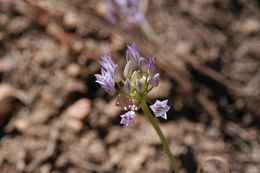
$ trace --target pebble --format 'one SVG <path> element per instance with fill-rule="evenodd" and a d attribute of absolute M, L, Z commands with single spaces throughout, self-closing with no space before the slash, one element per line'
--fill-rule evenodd
<path fill-rule="evenodd" d="M 65 25 L 66 26 L 72 28 L 77 27 L 79 26 L 81 22 L 79 17 L 76 13 L 70 12 L 66 13 L 65 14 L 64 19 L 63 21 Z"/>
<path fill-rule="evenodd" d="M 79 120 L 71 118 L 68 118 L 67 121 L 68 128 L 69 127 L 74 131 L 77 133 L 81 132 L 83 130 L 84 126 L 83 122 Z"/>
<path fill-rule="evenodd" d="M 0 42 L 4 41 L 5 40 L 7 36 L 6 33 L 0 31 Z"/>
<path fill-rule="evenodd" d="M 78 77 L 80 75 L 81 71 L 81 70 L 80 66 L 75 63 L 73 63 L 69 65 L 66 70 L 67 70 L 68 75 L 72 77 Z"/>
<path fill-rule="evenodd" d="M 91 111 L 91 101 L 88 99 L 81 99 L 77 101 L 73 104 L 67 109 L 65 115 L 66 113 L 66 116 L 71 118 L 83 121 L 84 120 L 87 118 Z"/>
<path fill-rule="evenodd" d="M 19 119 L 15 121 L 14 125 L 17 130 L 22 133 L 24 133 L 29 127 L 29 122 L 27 120 L 23 119 Z"/>
<path fill-rule="evenodd" d="M 123 109 L 117 106 L 116 105 L 116 99 L 111 100 L 107 105 L 106 103 L 104 106 L 105 114 L 111 118 L 113 118 L 117 117 L 122 110 Z"/>
<path fill-rule="evenodd" d="M 168 97 L 170 93 L 171 89 L 171 83 L 169 81 L 165 80 L 161 80 L 158 86 L 153 89 L 152 90 L 149 94 L 149 98 L 153 99 L 163 97 Z"/>
<path fill-rule="evenodd" d="M 111 37 L 111 42 L 110 49 L 113 51 L 117 51 L 123 49 L 125 45 L 125 41 L 124 40 L 121 36 L 117 34 L 113 34 Z"/>
<path fill-rule="evenodd" d="M 14 105 L 14 90 L 10 85 L 6 84 L 1 84 L 0 87 L 0 119 L 0 130 L 2 127 L 10 117 L 10 115 L 8 115 L 12 112 Z"/>
<path fill-rule="evenodd" d="M 19 34 L 23 32 L 28 28 L 30 27 L 30 23 L 31 21 L 26 17 L 17 17 L 13 19 L 8 23 L 6 30 L 8 33 L 13 34 Z"/>

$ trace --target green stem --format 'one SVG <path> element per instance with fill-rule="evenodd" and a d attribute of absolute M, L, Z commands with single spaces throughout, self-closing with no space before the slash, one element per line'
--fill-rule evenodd
<path fill-rule="evenodd" d="M 141 102 L 141 108 L 143 111 L 146 117 L 150 122 L 160 138 L 161 142 L 166 153 L 170 161 L 172 169 L 173 169 L 175 173 L 179 173 L 180 172 L 178 167 L 176 163 L 176 161 L 171 152 L 167 141 L 161 130 L 157 121 L 152 114 L 148 107 L 146 103 L 146 101 L 142 101 L 144 102 Z"/>

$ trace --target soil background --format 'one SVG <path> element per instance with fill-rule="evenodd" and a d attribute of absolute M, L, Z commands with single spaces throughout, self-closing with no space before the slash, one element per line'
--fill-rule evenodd
<path fill-rule="evenodd" d="M 144 116 L 139 111 L 135 125 L 131 128 L 122 127 L 119 123 L 123 110 L 115 106 L 116 99 L 106 94 L 95 81 L 94 74 L 101 70 L 98 61 L 103 54 L 111 53 L 114 60 L 121 65 L 125 63 L 126 45 L 135 42 L 142 55 L 149 56 L 156 56 L 161 77 L 161 84 L 151 92 L 150 99 L 168 99 L 172 108 L 168 115 L 168 120 L 158 120 L 168 140 L 172 151 L 176 157 L 182 173 L 195 173 L 200 166 L 207 172 L 214 173 L 219 172 L 260 173 L 260 3 L 256 0 L 149 0 L 146 11 L 147 19 L 153 32 L 144 28 L 137 28 L 131 31 L 125 31 L 120 25 L 108 23 L 100 14 L 100 1 L 90 0 L 12 0 L 0 0 L 0 173 L 25 173 L 29 172 L 52 173 L 162 173 L 171 172 L 169 162 L 163 150 L 158 137 Z"/>

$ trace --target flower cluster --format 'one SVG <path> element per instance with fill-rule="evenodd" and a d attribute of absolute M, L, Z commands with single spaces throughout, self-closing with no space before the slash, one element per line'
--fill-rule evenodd
<path fill-rule="evenodd" d="M 95 74 L 96 80 L 106 92 L 112 96 L 117 95 L 118 99 L 117 104 L 118 106 L 122 106 L 125 110 L 129 110 L 125 114 L 121 115 L 121 121 L 120 123 L 126 126 L 133 126 L 136 115 L 134 111 L 138 110 L 139 106 L 142 101 L 146 101 L 148 93 L 155 87 L 158 86 L 160 78 L 160 74 L 155 72 L 155 63 L 156 59 L 155 57 L 145 58 L 140 55 L 134 43 L 128 46 L 126 54 L 126 63 L 122 75 L 118 65 L 114 63 L 110 55 L 103 56 L 99 62 L 102 66 L 101 70 L 101 74 Z M 170 108 L 167 104 L 168 100 L 162 101 L 156 100 L 155 104 L 151 105 L 150 107 L 156 117 L 161 117 L 167 119 L 166 113 Z"/>
<path fill-rule="evenodd" d="M 130 29 L 136 26 L 138 26 L 143 22 L 144 18 L 144 14 L 140 12 L 139 8 L 140 0 L 104 0 L 102 4 L 101 12 L 107 20 L 113 23 L 121 22 L 124 28 L 126 28 Z"/>

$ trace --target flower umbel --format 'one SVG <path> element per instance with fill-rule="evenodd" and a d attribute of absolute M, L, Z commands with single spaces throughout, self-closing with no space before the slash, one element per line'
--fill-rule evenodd
<path fill-rule="evenodd" d="M 160 79 L 160 74 L 155 72 L 155 65 L 156 59 L 155 57 L 147 58 L 142 57 L 138 51 L 136 46 L 133 42 L 133 44 L 127 46 L 128 49 L 126 53 L 126 63 L 123 74 L 120 73 L 119 66 L 112 61 L 111 55 L 106 55 L 101 57 L 101 61 L 98 62 L 102 65 L 101 74 L 95 74 L 96 80 L 107 93 L 113 96 L 117 94 L 118 100 L 116 105 L 121 106 L 126 110 L 131 110 L 125 114 L 121 116 L 122 120 L 121 123 L 127 126 L 131 125 L 132 126 L 134 122 L 133 120 L 135 117 L 134 111 L 138 110 L 142 101 L 146 100 L 148 94 L 153 88 L 158 86 Z M 169 106 L 167 105 L 167 101 L 160 102 L 156 100 L 156 103 L 151 107 L 156 117 L 161 117 L 166 119 L 166 113 L 169 109 Z"/>
<path fill-rule="evenodd" d="M 167 115 L 166 112 L 168 112 L 170 108 L 167 104 L 168 102 L 168 100 L 161 101 L 157 100 L 156 101 L 153 105 L 149 106 L 152 110 L 155 116 L 157 117 L 161 117 L 165 119 L 167 119 Z"/>

